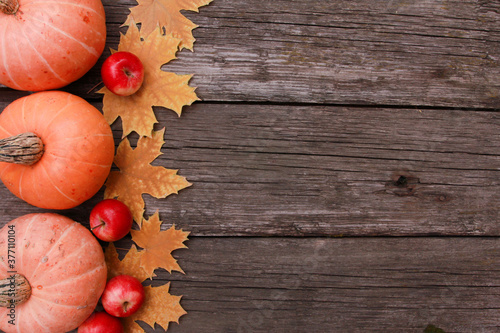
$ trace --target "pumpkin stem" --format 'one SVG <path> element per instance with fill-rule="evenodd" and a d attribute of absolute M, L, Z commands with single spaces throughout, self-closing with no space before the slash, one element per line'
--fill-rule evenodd
<path fill-rule="evenodd" d="M 30 298 L 31 294 L 31 287 L 27 279 L 21 274 L 15 273 L 4 279 L 0 280 L 0 307 L 10 307 L 18 305 L 24 302 Z"/>
<path fill-rule="evenodd" d="M 19 1 L 17 0 L 0 0 L 0 9 L 3 13 L 8 15 L 12 15 L 16 14 L 19 8 Z"/>
<path fill-rule="evenodd" d="M 43 144 L 41 140 L 35 133 L 28 132 L 0 140 L 0 162 L 4 162 L 27 165 L 31 165 L 39 161 L 44 151 Z"/>

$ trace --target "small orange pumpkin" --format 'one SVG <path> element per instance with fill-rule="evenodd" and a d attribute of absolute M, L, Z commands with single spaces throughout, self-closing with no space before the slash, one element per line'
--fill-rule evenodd
<path fill-rule="evenodd" d="M 78 79 L 94 66 L 104 49 L 106 38 L 105 12 L 101 0 L 74 0 L 56 1 L 34 0 L 0 0 L 0 83 L 18 90 L 39 91 L 60 88 Z"/>
<path fill-rule="evenodd" d="M 75 207 L 95 195 L 104 183 L 110 171 L 114 156 L 114 141 L 111 129 L 100 111 L 81 98 L 65 92 L 49 91 L 32 94 L 12 102 L 0 115 L 0 143 L 0 178 L 8 189 L 18 197 L 35 206 L 48 209 L 66 209 Z M 27 132 L 33 133 L 26 137 Z"/>
<path fill-rule="evenodd" d="M 0 291 L 0 329 L 5 332 L 62 333 L 75 329 L 92 313 L 105 287 L 107 271 L 102 247 L 88 229 L 66 217 L 52 213 L 26 215 L 13 220 L 0 230 Z"/>

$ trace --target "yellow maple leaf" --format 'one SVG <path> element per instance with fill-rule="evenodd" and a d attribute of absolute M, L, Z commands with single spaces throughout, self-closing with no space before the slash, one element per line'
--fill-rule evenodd
<path fill-rule="evenodd" d="M 165 107 L 174 111 L 180 116 L 183 106 L 190 105 L 195 101 L 199 99 L 194 91 L 195 89 L 187 84 L 193 75 L 179 75 L 160 70 L 162 65 L 174 59 L 180 40 L 169 35 L 162 35 L 159 29 L 155 29 L 142 40 L 136 24 L 131 24 L 125 35 L 121 35 L 118 51 L 126 51 L 134 54 L 142 61 L 144 68 L 144 80 L 142 86 L 136 93 L 129 96 L 117 96 L 104 87 L 99 92 L 104 94 L 103 101 L 103 115 L 111 125 L 119 116 L 122 120 L 123 138 L 135 130 L 140 136 L 151 136 L 153 127 L 157 120 L 152 107 L 157 106 Z"/>
<path fill-rule="evenodd" d="M 192 50 L 195 39 L 192 34 L 192 30 L 198 26 L 181 14 L 180 10 L 186 10 L 198 12 L 198 8 L 209 4 L 213 0 L 138 0 L 138 5 L 130 9 L 130 13 L 124 25 L 132 25 L 134 21 L 141 24 L 141 34 L 146 35 L 157 29 L 158 25 L 166 30 L 166 34 L 171 34 L 175 37 L 180 39 L 179 49 L 186 48 Z"/>
<path fill-rule="evenodd" d="M 159 218 L 159 214 L 157 211 L 149 220 L 143 219 L 140 230 L 131 230 L 132 240 L 140 247 L 144 249 L 139 252 L 140 257 L 140 266 L 148 275 L 152 276 L 155 269 L 160 267 L 166 269 L 169 273 L 173 270 L 184 273 L 176 261 L 170 253 L 174 250 L 187 247 L 183 244 L 188 238 L 189 232 L 176 229 L 174 224 L 169 230 L 161 231 L 161 226 L 162 222 Z"/>
<path fill-rule="evenodd" d="M 135 245 L 133 245 L 122 260 L 119 259 L 119 256 L 114 243 L 110 243 L 107 247 L 105 251 L 105 260 L 106 262 L 108 275 L 107 276 L 108 280 L 116 276 L 124 274 L 132 276 L 136 278 L 142 282 L 143 281 L 151 277 L 140 266 L 140 261 L 141 257 L 140 253 Z"/>
<path fill-rule="evenodd" d="M 135 321 L 142 321 L 154 328 L 155 323 L 163 327 L 164 330 L 167 330 L 170 322 L 174 322 L 178 323 L 181 316 L 187 313 L 180 305 L 181 296 L 175 296 L 170 294 L 169 291 L 170 283 L 158 287 L 144 286 L 145 296 L 145 300 L 140 309 L 129 317 L 122 318 L 122 322 L 124 327 L 124 333 L 143 333 L 144 331 Z"/>
<path fill-rule="evenodd" d="M 177 175 L 177 170 L 173 170 L 167 169 L 161 166 L 152 166 L 150 163 L 154 161 L 161 153 L 160 149 L 164 142 L 163 137 L 164 133 L 164 129 L 158 131 L 154 131 L 151 138 L 147 137 L 142 137 L 138 140 L 136 149 L 131 148 L 129 140 L 126 138 L 119 144 L 115 158 L 114 163 L 119 169 L 119 171 L 111 170 L 105 185 L 106 187 L 104 195 L 105 198 L 114 198 L 118 199 L 127 205 L 131 211 L 134 219 L 137 223 L 141 223 L 144 212 L 144 201 L 142 196 L 143 192 L 149 194 L 156 198 L 163 198 L 191 185 L 184 177 Z"/>

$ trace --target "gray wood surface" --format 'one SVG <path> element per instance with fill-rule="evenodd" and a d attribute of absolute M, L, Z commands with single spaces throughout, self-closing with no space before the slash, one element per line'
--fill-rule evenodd
<path fill-rule="evenodd" d="M 427 332 L 434 325 L 446 332 L 499 333 L 499 254 L 500 148 L 500 2 L 496 0 L 423 0 L 297 1 L 216 0 L 198 13 L 183 13 L 197 24 L 195 52 L 184 50 L 162 69 L 180 74 L 194 74 L 191 84 L 203 101 L 185 108 L 180 119 L 174 112 L 157 107 L 158 129 L 166 127 L 164 153 L 154 164 L 176 169 L 194 185 L 162 201 L 145 195 L 147 215 L 158 210 L 167 227 L 172 223 L 191 232 L 188 249 L 173 252 L 186 274 L 160 272 L 154 284 L 172 281 L 171 294 L 183 295 L 182 305 L 189 313 L 167 331 L 172 332 L 248 333 L 253 332 Z M 108 47 L 117 48 L 120 29 L 134 0 L 104 0 L 108 25 Z M 65 88 L 101 108 L 102 97 L 92 89 L 100 82 L 99 67 L 109 53 L 107 49 L 95 67 L 84 78 Z M 21 215 L 41 211 L 12 196 L 4 186 L 0 185 L 1 224 Z M 59 212 L 87 225 L 91 208 L 102 198 L 102 191 L 78 208 Z M 15 99 L 27 94 L 0 87 L 0 110 Z M 117 145 L 121 139 L 120 121 L 112 125 Z M 128 236 L 120 247 L 131 246 Z"/>
<path fill-rule="evenodd" d="M 182 303 L 191 311 L 180 320 L 180 325 L 172 323 L 168 332 L 236 332 L 240 333 L 261 332 L 309 332 L 313 333 L 336 332 L 423 332 L 428 325 L 433 325 L 447 332 L 499 332 L 498 311 L 500 284 L 498 249 L 500 245 L 498 238 L 258 238 L 239 238 L 197 238 L 187 242 L 189 249 L 173 252 L 187 275 L 160 273 L 160 279 L 171 281 L 173 294 L 183 295 Z"/>
<path fill-rule="evenodd" d="M 263 3 L 256 0 L 217 0 L 208 6 L 201 8 L 199 13 L 185 12 L 186 16 L 202 27 L 194 30 L 196 40 L 194 53 L 186 50 L 179 53 L 179 59 L 165 66 L 165 70 L 181 74 L 195 74 L 191 84 L 197 86 L 200 97 L 207 101 L 243 102 L 322 103 L 369 105 L 373 104 L 497 108 L 500 101 L 499 92 L 500 30 L 497 23 L 500 17 L 500 4 L 495 0 L 442 1 L 323 1 L 278 0 Z M 117 48 L 120 28 L 129 12 L 128 7 L 135 5 L 135 0 L 117 1 L 105 0 L 108 29 L 107 46 Z M 96 94 L 86 94 L 100 81 L 99 69 L 103 59 L 85 77 L 64 89 L 89 98 L 101 98 Z"/>
<path fill-rule="evenodd" d="M 199 96 L 206 101 L 325 103 L 367 105 L 371 104 L 497 108 L 499 104 L 500 44 L 500 3 L 494 0 L 427 1 L 373 0 L 368 1 L 280 0 L 262 2 L 257 0 L 215 0 L 211 5 L 201 8 L 199 13 L 185 12 L 186 16 L 201 27 L 193 31 L 197 40 L 194 53 L 187 50 L 179 53 L 179 59 L 165 66 L 165 70 L 182 74 L 195 73 L 192 84 L 198 87 Z M 115 48 L 118 43 L 119 29 L 134 1 L 106 1 L 108 28 L 108 45 Z M 84 94 L 100 80 L 96 69 L 84 79 L 69 88 Z"/>
<path fill-rule="evenodd" d="M 496 1 L 322 1 L 287 0 L 266 2 L 221 0 L 200 13 L 202 17 L 191 15 L 200 25 L 210 27 L 194 31 L 198 40 L 194 54 L 184 53 L 177 65 L 167 67 L 175 71 L 204 73 L 193 78 L 193 84 L 199 87 L 200 94 L 205 100 L 298 102 L 356 104 L 420 105 L 471 107 L 499 107 L 500 41 L 500 4 Z"/>
<path fill-rule="evenodd" d="M 145 195 L 147 214 L 151 215 L 157 210 L 197 236 L 324 236 L 335 235 L 356 236 L 379 235 L 481 235 L 496 236 L 500 234 L 498 203 L 500 199 L 500 119 L 497 112 L 449 110 L 358 107 L 260 105 L 199 103 L 185 110 L 181 117 L 168 110 L 158 110 L 159 127 L 166 127 L 163 155 L 154 163 L 177 170 L 194 185 L 165 199 L 158 199 Z M 0 203 L 5 217 L 14 218 L 21 212 L 28 213 L 36 209 L 13 197 L 2 185 L 1 190 L 4 198 Z M 101 192 L 88 205 L 66 212 L 76 219 L 82 219 L 86 209 L 103 197 Z M 122 136 L 119 122 L 114 125 L 117 144 Z"/>

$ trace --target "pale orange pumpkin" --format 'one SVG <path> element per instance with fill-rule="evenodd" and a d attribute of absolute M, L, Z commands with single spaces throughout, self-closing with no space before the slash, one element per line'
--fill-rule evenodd
<path fill-rule="evenodd" d="M 73 0 L 55 1 L 33 0 L 0 0 L 0 83 L 17 90 L 38 91 L 60 88 L 78 79 L 93 67 L 104 50 L 106 37 L 105 13 L 101 0 Z"/>
<path fill-rule="evenodd" d="M 16 100 L 6 107 L 0 115 L 0 143 L 0 178 L 8 189 L 18 197 L 35 206 L 50 209 L 68 209 L 78 205 L 95 195 L 103 185 L 110 171 L 114 156 L 114 141 L 111 129 L 101 112 L 80 97 L 65 92 L 55 91 L 34 93 Z M 23 133 L 33 133 L 26 138 Z"/>
<path fill-rule="evenodd" d="M 62 333 L 76 328 L 92 313 L 105 287 L 107 271 L 102 248 L 90 231 L 80 224 L 66 217 L 52 213 L 28 214 L 15 219 L 0 229 L 0 293 L 0 330 L 5 332 Z M 15 303 L 15 307 L 10 304 Z"/>

